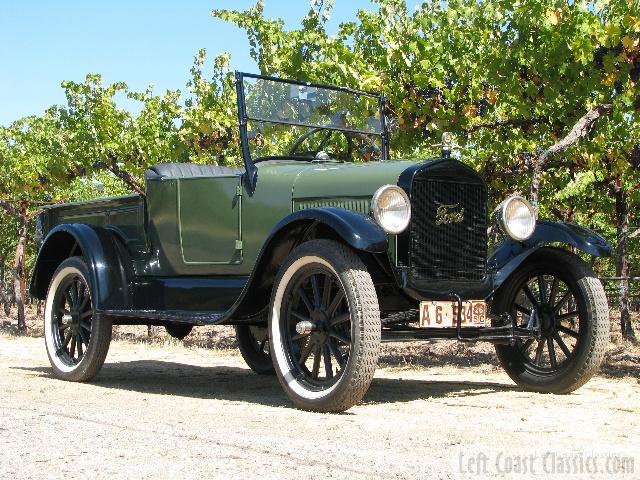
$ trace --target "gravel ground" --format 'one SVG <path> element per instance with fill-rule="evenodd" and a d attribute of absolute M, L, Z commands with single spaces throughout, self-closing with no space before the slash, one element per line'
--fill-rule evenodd
<path fill-rule="evenodd" d="M 508 478 L 640 478 L 640 382 L 637 377 L 596 377 L 575 393 L 563 397 L 519 392 L 504 373 L 494 369 L 474 366 L 413 366 L 380 368 L 364 403 L 343 414 L 314 414 L 293 409 L 274 377 L 261 377 L 248 370 L 239 356 L 230 351 L 113 341 L 105 367 L 92 383 L 72 384 L 52 378 L 43 339 L 0 334 L 0 478 L 218 478 L 230 479 L 335 478 L 483 478 L 490 475 Z"/>

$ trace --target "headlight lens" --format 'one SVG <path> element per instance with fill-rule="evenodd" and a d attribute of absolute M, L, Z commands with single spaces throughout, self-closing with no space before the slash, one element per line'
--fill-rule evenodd
<path fill-rule="evenodd" d="M 531 237 L 535 229 L 536 223 L 536 214 L 531 204 L 525 198 L 518 196 L 513 196 L 505 200 L 500 207 L 500 223 L 502 228 L 509 236 L 518 241 L 523 241 Z"/>
<path fill-rule="evenodd" d="M 377 190 L 372 198 L 371 207 L 372 212 L 375 219 L 388 234 L 398 234 L 405 230 L 409 224 L 411 213 L 410 201 L 404 190 L 399 187 L 392 185 L 384 185 Z"/>

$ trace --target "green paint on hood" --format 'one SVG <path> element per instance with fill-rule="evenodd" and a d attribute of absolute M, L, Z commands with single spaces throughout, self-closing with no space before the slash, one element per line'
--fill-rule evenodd
<path fill-rule="evenodd" d="M 413 165 L 423 162 L 423 160 L 405 160 L 365 163 L 315 164 L 310 168 L 306 169 L 299 174 L 294 182 L 293 189 L 293 199 L 312 198 L 351 197 L 371 197 L 380 186 L 387 184 L 396 185 L 400 174 L 406 169 Z"/>

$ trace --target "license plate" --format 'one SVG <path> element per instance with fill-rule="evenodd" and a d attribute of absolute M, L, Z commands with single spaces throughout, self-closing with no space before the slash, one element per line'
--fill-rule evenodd
<path fill-rule="evenodd" d="M 420 303 L 420 327 L 445 328 L 456 327 L 457 323 L 457 315 L 458 303 L 449 301 L 428 301 Z M 461 327 L 482 327 L 486 326 L 487 318 L 487 306 L 485 301 L 470 300 L 462 302 L 461 323 Z"/>

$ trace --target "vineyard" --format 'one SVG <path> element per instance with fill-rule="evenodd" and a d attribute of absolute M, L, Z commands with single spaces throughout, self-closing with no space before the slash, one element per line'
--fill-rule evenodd
<path fill-rule="evenodd" d="M 493 207 L 509 193 L 520 192 L 535 201 L 541 218 L 580 223 L 605 235 L 615 250 L 612 258 L 599 260 L 593 267 L 606 282 L 611 307 L 619 310 L 622 337 L 635 339 L 630 311 L 638 309 L 640 286 L 640 226 L 637 215 L 640 198 L 640 9 L 634 0 L 567 2 L 540 0 L 478 2 L 474 0 L 428 1 L 411 8 L 402 0 L 377 0 L 370 10 L 359 10 L 356 21 L 341 23 L 336 33 L 327 31 L 333 1 L 315 0 L 298 28 L 286 29 L 283 21 L 265 17 L 263 0 L 247 11 L 215 10 L 211 14 L 246 31 L 254 58 L 263 74 L 336 84 L 384 93 L 388 101 L 385 114 L 392 129 L 391 158 L 429 158 L 438 155 L 442 132 L 453 132 L 459 147 L 454 154 L 478 170 L 488 182 Z M 186 88 L 157 93 L 151 86 L 144 92 L 131 91 L 123 81 L 105 85 L 100 74 L 90 72 L 83 81 L 66 81 L 61 84 L 67 102 L 49 107 L 42 115 L 20 118 L 0 129 L 0 299 L 5 314 L 17 320 L 20 328 L 28 328 L 25 314 L 28 280 L 36 252 L 35 219 L 41 205 L 132 193 L 144 194 L 143 171 L 152 164 L 176 161 L 241 166 L 231 56 L 221 52 L 211 60 L 202 49 L 196 54 Z M 122 97 L 135 107 L 123 108 Z"/>

